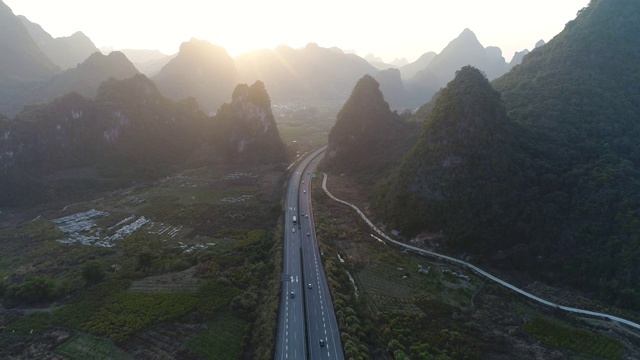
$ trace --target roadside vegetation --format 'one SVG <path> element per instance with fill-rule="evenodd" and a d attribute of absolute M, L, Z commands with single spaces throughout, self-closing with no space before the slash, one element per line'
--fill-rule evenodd
<path fill-rule="evenodd" d="M 484 359 L 504 356 L 523 359 L 626 359 L 638 355 L 637 350 L 630 348 L 627 339 L 608 322 L 558 314 L 552 309 L 529 302 L 512 292 L 456 266 L 408 252 L 373 238 L 362 220 L 351 209 L 328 198 L 322 191 L 320 181 L 314 183 L 314 213 L 319 240 L 336 310 L 346 357 L 357 359 Z M 355 194 L 353 183 L 341 178 L 342 183 L 334 180 L 333 185 L 340 188 L 333 193 Z"/>

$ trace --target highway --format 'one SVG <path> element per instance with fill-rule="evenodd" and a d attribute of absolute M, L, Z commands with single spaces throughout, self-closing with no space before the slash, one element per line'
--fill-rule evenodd
<path fill-rule="evenodd" d="M 311 204 L 311 184 L 313 171 L 324 154 L 324 151 L 312 160 L 303 174 L 299 195 L 300 227 L 302 239 L 303 269 L 305 292 L 306 315 L 309 358 L 313 360 L 318 359 L 345 359 L 336 318 L 317 242 Z"/>
<path fill-rule="evenodd" d="M 306 336 L 303 295 L 301 253 L 301 239 L 298 224 L 293 224 L 293 217 L 298 217 L 298 195 L 300 179 L 307 162 L 303 161 L 293 170 L 287 189 L 285 203 L 285 218 L 283 264 L 283 272 L 281 276 L 281 296 L 276 347 L 276 359 L 307 359 L 306 352 Z"/>
<path fill-rule="evenodd" d="M 317 243 L 311 210 L 310 183 L 312 174 L 326 147 L 322 147 L 311 153 L 298 163 L 292 171 L 287 190 L 285 201 L 285 230 L 281 295 L 275 359 L 344 359 L 338 326 Z"/>

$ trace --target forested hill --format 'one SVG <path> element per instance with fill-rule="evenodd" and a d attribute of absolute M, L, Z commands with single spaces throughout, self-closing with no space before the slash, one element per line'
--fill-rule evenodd
<path fill-rule="evenodd" d="M 397 113 L 391 111 L 389 105 L 384 98 L 378 82 L 371 76 L 365 75 L 356 84 L 350 96 L 338 114 L 336 123 L 329 133 L 327 152 L 323 165 L 329 170 L 337 172 L 348 171 L 352 173 L 369 174 L 383 170 L 396 163 L 401 155 L 413 144 L 415 138 L 412 134 L 410 125 L 403 121 Z"/>
<path fill-rule="evenodd" d="M 237 85 L 232 95 L 232 101 L 221 106 L 214 118 L 212 125 L 217 128 L 212 131 L 213 141 L 220 147 L 226 161 L 230 163 L 259 164 L 272 164 L 283 163 L 287 161 L 287 152 L 286 147 L 281 138 L 271 108 L 270 98 L 262 81 L 256 81 L 253 85 L 241 84 Z"/>
<path fill-rule="evenodd" d="M 520 65 L 494 83 L 495 88 L 502 92 L 508 114 L 516 121 L 543 135 L 547 142 L 539 144 L 536 190 L 543 213 L 558 224 L 556 232 L 558 267 L 563 266 L 566 279 L 584 287 L 599 291 L 603 299 L 640 309 L 640 142 L 640 2 L 633 0 L 592 0 L 588 7 L 580 11 L 576 19 L 568 23 L 563 31 L 548 43 L 529 54 Z"/>
<path fill-rule="evenodd" d="M 462 74 L 472 79 L 469 69 L 463 69 L 439 96 L 426 123 L 419 144 L 405 160 L 399 173 L 388 182 L 375 201 L 380 215 L 409 235 L 423 230 L 444 231 L 449 244 L 461 252 L 472 250 L 478 262 L 489 261 L 558 285 L 572 285 L 599 296 L 603 302 L 640 310 L 640 144 L 640 2 L 633 0 L 594 0 L 549 43 L 527 55 L 522 63 L 491 84 L 502 96 L 507 117 L 500 110 L 494 90 L 480 81 L 462 81 Z"/>
<path fill-rule="evenodd" d="M 135 179 L 154 177 L 171 172 L 171 167 L 182 163 L 198 144 L 207 118 L 194 101 L 177 103 L 163 97 L 152 82 L 142 74 L 123 80 L 111 79 L 102 83 L 94 100 L 85 98 L 75 93 L 69 93 L 48 103 L 28 106 L 13 120 L 0 120 L 0 203 L 2 207 L 25 205 L 68 197 L 74 192 L 84 190 L 94 191 L 123 184 Z"/>
<path fill-rule="evenodd" d="M 414 234 L 422 230 L 444 230 L 453 242 L 470 250 L 484 254 L 500 246 L 509 246 L 508 236 L 515 233 L 526 234 L 529 229 L 525 227 L 514 228 L 510 222 L 517 221 L 518 213 L 513 211 L 527 194 L 521 191 L 525 186 L 523 174 L 528 162 L 528 156 L 522 144 L 526 137 L 525 131 L 508 119 L 498 92 L 494 90 L 481 72 L 474 67 L 466 66 L 457 72 L 455 78 L 440 92 L 430 116 L 426 120 L 417 143 L 404 159 L 399 169 L 377 195 L 374 202 L 377 213 L 382 214 L 385 222 L 407 234 Z"/>

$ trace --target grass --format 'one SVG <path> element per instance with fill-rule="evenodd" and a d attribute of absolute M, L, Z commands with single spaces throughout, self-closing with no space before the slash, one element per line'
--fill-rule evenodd
<path fill-rule="evenodd" d="M 227 312 L 215 320 L 208 324 L 208 329 L 202 334 L 194 338 L 188 342 L 188 347 L 201 354 L 208 359 L 231 359 L 238 358 L 242 350 L 244 332 L 247 325 L 245 321 Z"/>
<path fill-rule="evenodd" d="M 370 296 L 376 305 L 382 308 L 396 312 L 404 308 L 408 314 L 415 314 L 417 308 L 409 301 L 416 296 L 434 296 L 463 308 L 468 308 L 472 306 L 472 294 L 481 286 L 474 277 L 469 281 L 462 280 L 448 273 L 439 271 L 444 267 L 427 263 L 421 258 L 414 256 L 406 256 L 401 258 L 382 256 L 377 260 L 356 273 L 360 283 L 359 288 Z M 430 269 L 428 274 L 418 273 L 418 265 Z"/>
<path fill-rule="evenodd" d="M 27 335 L 33 335 L 35 336 L 43 333 L 52 328 L 53 326 L 50 313 L 46 312 L 34 312 L 28 315 L 18 318 L 7 325 L 5 331 L 14 335 L 22 336 Z"/>
<path fill-rule="evenodd" d="M 537 317 L 532 321 L 524 325 L 523 329 L 528 333 L 546 345 L 551 347 L 569 350 L 587 355 L 609 360 L 616 360 L 621 359 L 625 352 L 624 346 L 618 341 L 614 339 L 598 333 L 576 328 L 556 320 L 544 317 Z"/>
<path fill-rule="evenodd" d="M 87 334 L 79 333 L 55 349 L 55 353 L 64 357 L 70 360 L 105 360 L 109 359 L 116 360 L 128 360 L 133 358 L 118 348 L 116 345 L 109 341 L 104 339 L 95 337 Z"/>

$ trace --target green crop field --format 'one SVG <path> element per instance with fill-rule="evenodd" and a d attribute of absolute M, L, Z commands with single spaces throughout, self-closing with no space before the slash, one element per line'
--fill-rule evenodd
<path fill-rule="evenodd" d="M 208 359 L 230 359 L 237 358 L 242 349 L 243 337 L 247 323 L 241 319 L 229 313 L 223 313 L 216 319 L 208 324 L 208 329 L 203 333 L 188 342 L 188 347 L 203 355 Z"/>
<path fill-rule="evenodd" d="M 621 359 L 625 352 L 624 346 L 618 341 L 599 333 L 576 328 L 556 320 L 544 317 L 536 317 L 533 321 L 523 326 L 524 330 L 546 345 L 569 350 L 603 359 L 612 360 L 616 360 Z"/>
<path fill-rule="evenodd" d="M 70 360 L 129 360 L 134 358 L 119 349 L 116 345 L 109 341 L 102 338 L 95 337 L 84 333 L 79 333 L 63 344 L 56 348 L 55 353 L 64 357 Z"/>

